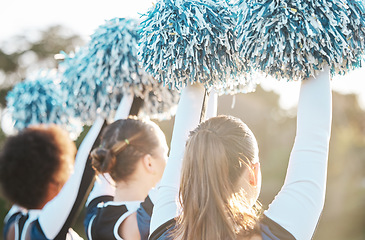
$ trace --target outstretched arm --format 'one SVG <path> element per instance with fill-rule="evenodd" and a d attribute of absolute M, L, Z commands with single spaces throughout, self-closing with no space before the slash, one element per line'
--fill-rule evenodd
<path fill-rule="evenodd" d="M 211 90 L 207 104 L 207 109 L 205 119 L 207 120 L 213 117 L 216 117 L 217 115 L 218 96 L 218 95 L 214 89 L 212 90 Z"/>
<path fill-rule="evenodd" d="M 329 69 L 327 66 L 316 78 L 312 78 L 302 82 L 298 104 L 297 123 L 297 131 L 294 145 L 291 154 L 285 182 L 281 190 L 269 207 L 265 215 L 280 225 L 292 234 L 298 240 L 304 240 L 311 239 L 323 208 L 325 195 L 329 142 L 331 129 L 332 107 L 332 101 Z"/>
<path fill-rule="evenodd" d="M 201 112 L 204 95 L 204 87 L 201 85 L 191 85 L 183 89 L 176 113 L 171 144 L 170 156 L 158 189 L 158 196 L 153 211 L 150 228 L 150 233 L 152 233 L 161 225 L 177 216 L 178 212 L 178 206 L 176 201 L 178 196 L 180 181 L 180 171 L 185 148 L 185 145 L 188 138 L 189 132 L 198 126 Z"/>
<path fill-rule="evenodd" d="M 189 135 L 189 132 L 198 126 L 200 118 L 204 97 L 204 86 L 195 84 L 186 87 L 182 92 L 179 104 L 177 109 L 171 143 L 171 147 L 169 159 L 168 161 L 158 189 L 158 196 L 153 211 L 150 229 L 150 233 L 152 233 L 161 225 L 174 218 L 178 215 L 178 207 L 177 200 L 180 184 L 180 171 L 185 149 L 185 145 Z"/>
<path fill-rule="evenodd" d="M 80 146 L 76 156 L 74 172 L 64 186 L 58 195 L 43 208 L 38 220 L 41 228 L 43 232 L 48 239 L 55 239 L 62 230 L 66 222 L 74 208 L 74 205 L 79 196 L 80 185 L 81 185 L 83 176 L 88 162 L 87 161 L 90 151 L 99 134 L 105 120 L 101 118 L 97 118 L 94 124 L 88 133 Z M 69 226 L 65 230 L 67 234 Z"/>

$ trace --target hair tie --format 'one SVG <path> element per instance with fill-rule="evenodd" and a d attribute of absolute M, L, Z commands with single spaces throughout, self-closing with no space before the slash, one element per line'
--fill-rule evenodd
<path fill-rule="evenodd" d="M 125 142 L 128 146 L 130 143 L 128 139 L 124 139 Z"/>

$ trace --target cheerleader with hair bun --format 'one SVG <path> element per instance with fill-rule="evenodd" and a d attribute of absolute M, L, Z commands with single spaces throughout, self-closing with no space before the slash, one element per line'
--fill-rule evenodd
<path fill-rule="evenodd" d="M 154 199 L 153 194 L 153 188 L 159 181 L 162 176 L 166 164 L 168 148 L 165 137 L 160 128 L 153 121 L 141 120 L 135 118 L 119 119 L 106 128 L 102 135 L 100 146 L 92 151 L 91 155 L 92 159 L 92 165 L 99 175 L 91 192 L 87 201 L 87 211 L 84 224 L 88 239 L 147 239 L 149 234 L 149 219 L 152 213 L 153 203 Z"/>

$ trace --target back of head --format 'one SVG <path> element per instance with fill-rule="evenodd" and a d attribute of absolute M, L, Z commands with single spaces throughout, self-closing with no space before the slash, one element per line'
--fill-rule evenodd
<path fill-rule="evenodd" d="M 180 192 L 180 200 L 183 208 L 183 212 L 178 222 L 178 226 L 175 234 L 184 239 L 200 239 L 204 240 L 213 239 L 236 239 L 239 234 L 249 234 L 255 225 L 257 213 L 250 204 L 250 200 L 246 195 L 240 184 L 241 178 L 245 170 L 250 169 L 251 164 L 258 161 L 258 148 L 256 140 L 250 129 L 240 120 L 236 118 L 227 116 L 219 116 L 210 119 L 202 123 L 191 133 L 187 143 L 183 162 Z"/>
<path fill-rule="evenodd" d="M 149 154 L 153 156 L 156 154 L 156 150 L 160 145 L 161 139 L 165 139 L 164 135 L 160 128 L 155 123 L 146 120 L 144 121 L 130 117 L 132 118 L 117 120 L 106 128 L 102 135 L 101 144 L 99 148 L 95 149 L 92 153 L 93 162 L 92 163 L 97 172 L 102 173 L 109 173 L 115 182 L 126 181 L 134 173 L 138 160 L 144 155 Z"/>
<path fill-rule="evenodd" d="M 9 137 L 6 141 L 0 155 L 0 179 L 3 192 L 6 197 L 12 202 L 28 209 L 38 209 L 43 207 L 50 198 L 50 183 L 54 186 L 52 190 L 52 195 L 56 188 L 60 190 L 69 177 L 71 172 L 76 151 L 75 145 L 69 138 L 66 132 L 55 125 L 46 126 L 41 125 L 30 127 L 24 130 L 17 135 Z"/>

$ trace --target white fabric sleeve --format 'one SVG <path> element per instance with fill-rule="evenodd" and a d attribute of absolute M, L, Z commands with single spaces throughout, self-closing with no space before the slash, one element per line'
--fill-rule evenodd
<path fill-rule="evenodd" d="M 62 189 L 57 196 L 45 205 L 39 217 L 39 223 L 45 235 L 49 239 L 54 239 L 62 228 L 70 213 L 77 196 L 82 177 L 87 161 L 89 154 L 94 143 L 104 123 L 104 119 L 99 117 L 98 117 L 82 142 L 78 150 L 76 157 L 74 171 Z"/>
<path fill-rule="evenodd" d="M 114 121 L 116 121 L 120 119 L 124 119 L 128 118 L 133 101 L 134 97 L 134 95 L 132 92 L 131 94 L 127 94 L 123 96 L 119 105 L 117 109 L 114 117 Z"/>
<path fill-rule="evenodd" d="M 157 201 L 158 197 L 158 189 L 160 185 L 160 182 L 158 182 L 154 188 L 150 189 L 149 193 L 148 194 L 149 197 L 152 203 L 155 205 Z"/>
<path fill-rule="evenodd" d="M 188 138 L 189 132 L 198 126 L 204 97 L 204 87 L 201 85 L 191 85 L 183 89 L 176 113 L 171 145 L 170 155 L 162 178 L 158 188 L 158 193 L 157 200 L 154 207 L 150 227 L 150 233 L 152 233 L 161 225 L 167 221 L 177 216 L 178 210 L 177 200 L 180 182 L 180 173 L 182 161 L 185 149 L 185 145 Z"/>
<path fill-rule="evenodd" d="M 295 141 L 290 157 L 286 176 L 284 184 L 281 190 L 270 205 L 265 215 L 280 225 L 292 234 L 297 240 L 306 240 L 311 239 L 323 208 L 325 195 L 329 142 L 331 129 L 332 107 L 332 101 L 329 69 L 327 66 L 317 77 L 303 81 L 301 86 L 297 114 L 297 129 Z"/>
<path fill-rule="evenodd" d="M 215 90 L 211 90 L 210 95 L 209 93 L 209 98 L 207 107 L 206 118 L 205 118 L 206 120 L 217 116 L 217 111 L 218 99 L 218 95 Z"/>
<path fill-rule="evenodd" d="M 99 174 L 95 182 L 92 190 L 89 195 L 85 205 L 88 206 L 92 200 L 98 197 L 103 196 L 115 196 L 115 183 L 114 181 L 108 173 L 104 173 L 106 174 Z M 124 95 L 117 109 L 114 117 L 114 121 L 116 121 L 120 119 L 126 119 L 129 115 L 130 110 L 133 102 L 134 96 L 134 94 L 128 94 Z"/>
<path fill-rule="evenodd" d="M 98 197 L 103 196 L 115 196 L 115 183 L 114 181 L 108 173 L 103 173 L 105 174 L 99 174 L 96 179 L 92 190 L 89 195 L 85 205 L 86 205 L 86 208 L 90 203 L 90 202 Z"/>

